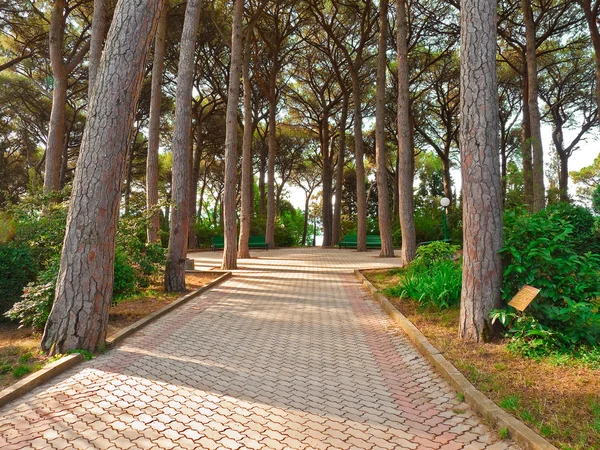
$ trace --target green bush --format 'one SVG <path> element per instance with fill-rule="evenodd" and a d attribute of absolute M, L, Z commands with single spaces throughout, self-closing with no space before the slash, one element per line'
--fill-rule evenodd
<path fill-rule="evenodd" d="M 35 266 L 31 253 L 28 247 L 24 246 L 15 246 L 7 244 L 0 244 L 0 315 L 9 310 L 20 297 L 26 284 L 35 278 L 36 273 Z"/>
<path fill-rule="evenodd" d="M 545 352 L 551 349 L 571 349 L 583 344 L 597 345 L 600 339 L 600 316 L 598 299 L 600 295 L 600 255 L 589 253 L 580 254 L 581 250 L 576 243 L 579 237 L 573 235 L 574 227 L 585 230 L 589 223 L 587 216 L 579 211 L 570 216 L 565 216 L 564 211 L 576 211 L 570 207 L 558 211 L 554 210 L 529 216 L 507 215 L 504 246 L 501 251 L 505 268 L 502 295 L 507 302 L 526 284 L 539 288 L 540 294 L 527 309 L 525 314 L 517 315 L 508 311 L 495 311 L 492 317 L 502 321 L 508 328 L 508 332 L 522 352 L 525 344 L 529 346 L 531 352 Z M 571 217 L 569 222 L 565 217 Z"/>
<path fill-rule="evenodd" d="M 456 254 L 458 247 L 444 242 L 438 241 L 427 245 L 420 246 L 417 251 L 417 258 L 404 272 L 403 277 L 397 286 L 386 291 L 391 295 L 403 298 L 410 298 L 417 301 L 424 306 L 428 306 L 440 309 L 451 307 L 459 304 L 460 300 L 462 281 L 462 271 L 460 263 L 450 259 Z"/>
<path fill-rule="evenodd" d="M 59 258 L 54 258 L 47 268 L 40 273 L 36 282 L 29 283 L 24 290 L 20 301 L 14 304 L 12 308 L 4 315 L 12 320 L 17 321 L 24 326 L 29 326 L 38 329 L 43 329 L 50 313 L 55 295 L 56 282 L 60 266 Z"/>
<path fill-rule="evenodd" d="M 600 240 L 594 235 L 595 223 L 595 219 L 592 213 L 584 207 L 563 202 L 549 207 L 538 214 L 543 217 L 547 217 L 551 221 L 563 220 L 572 227 L 572 233 L 568 243 L 577 253 L 582 254 L 587 252 L 600 253 Z"/>
<path fill-rule="evenodd" d="M 115 255 L 114 270 L 113 297 L 117 298 L 129 295 L 135 292 L 136 288 L 136 272 L 132 265 L 129 262 L 128 257 L 121 247 L 117 247 Z"/>
<path fill-rule="evenodd" d="M 436 241 L 429 244 L 419 246 L 416 251 L 416 257 L 415 261 L 419 264 L 429 265 L 444 260 L 452 259 L 459 249 L 459 247 L 442 241 Z"/>

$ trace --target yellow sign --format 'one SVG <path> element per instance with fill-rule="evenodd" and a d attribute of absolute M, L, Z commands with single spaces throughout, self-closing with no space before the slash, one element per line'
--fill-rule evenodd
<path fill-rule="evenodd" d="M 540 289 L 527 285 L 525 285 L 513 298 L 509 303 L 509 305 L 520 311 L 524 311 L 530 304 L 539 293 Z"/>

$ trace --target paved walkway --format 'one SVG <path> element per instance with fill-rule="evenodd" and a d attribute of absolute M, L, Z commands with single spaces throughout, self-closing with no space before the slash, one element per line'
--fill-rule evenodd
<path fill-rule="evenodd" d="M 0 410 L 0 447 L 4 450 L 26 448 L 110 448 L 119 449 L 170 448 L 231 449 L 245 448 L 336 449 L 517 449 L 507 441 L 496 442 L 493 435 L 424 360 L 356 281 L 351 269 L 397 266 L 399 260 L 378 260 L 375 250 L 363 255 L 349 250 L 308 249 L 253 252 L 255 259 L 240 261 L 244 269 L 226 282 L 134 335 L 118 348 L 85 363 Z M 218 266 L 221 253 L 194 253 L 198 268 Z"/>

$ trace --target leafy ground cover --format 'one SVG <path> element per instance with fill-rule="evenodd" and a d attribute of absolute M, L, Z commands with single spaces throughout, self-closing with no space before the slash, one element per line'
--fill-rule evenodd
<path fill-rule="evenodd" d="M 18 322 L 0 322 L 0 389 L 4 389 L 29 374 L 41 369 L 45 365 L 58 359 L 57 357 L 47 357 L 40 349 L 40 332 L 28 327 L 19 328 Z M 154 289 L 145 290 L 142 294 L 120 299 L 110 310 L 108 336 L 128 326 L 151 313 L 168 305 L 181 296 L 177 293 L 169 294 L 162 292 L 155 285 Z M 195 273 L 186 275 L 186 283 L 189 290 L 195 290 L 218 278 L 221 274 L 203 274 Z"/>
<path fill-rule="evenodd" d="M 555 354 L 537 358 L 529 358 L 509 349 L 505 340 L 480 345 L 465 343 L 457 338 L 459 309 L 456 305 L 443 310 L 431 305 L 424 306 L 410 299 L 389 296 L 390 288 L 396 288 L 406 269 L 366 271 L 365 275 L 378 290 L 387 292 L 391 302 L 420 329 L 427 338 L 481 391 L 503 408 L 527 424 L 562 450 L 600 450 L 600 352 L 588 351 L 578 355 Z"/>

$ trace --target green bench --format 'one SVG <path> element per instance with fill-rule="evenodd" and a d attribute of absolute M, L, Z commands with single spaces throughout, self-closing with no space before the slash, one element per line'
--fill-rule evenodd
<path fill-rule="evenodd" d="M 250 236 L 249 239 L 248 244 L 249 248 L 263 248 L 268 251 L 268 245 L 265 240 L 265 236 Z"/>
<path fill-rule="evenodd" d="M 211 248 L 214 252 L 218 249 L 224 249 L 224 237 L 222 236 L 213 236 L 211 240 Z"/>
<path fill-rule="evenodd" d="M 340 250 L 342 247 L 347 248 L 357 248 L 357 235 L 346 235 L 338 244 Z M 379 235 L 367 235 L 366 240 L 367 248 L 381 248 L 381 239 Z"/>
<path fill-rule="evenodd" d="M 265 236 L 249 236 L 249 248 L 263 248 L 268 251 L 268 246 L 265 241 Z M 211 240 L 211 248 L 214 252 L 218 249 L 224 249 L 224 236 L 214 236 Z"/>

